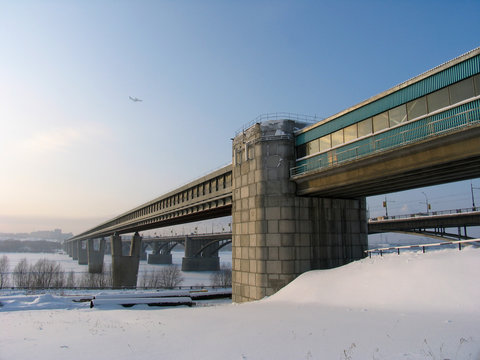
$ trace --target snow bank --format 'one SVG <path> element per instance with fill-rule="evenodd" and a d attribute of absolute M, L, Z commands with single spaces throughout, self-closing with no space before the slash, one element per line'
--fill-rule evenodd
<path fill-rule="evenodd" d="M 300 304 L 313 303 L 317 305 L 354 308 L 371 308 L 389 310 L 478 312 L 480 307 L 478 302 L 480 298 L 480 249 L 469 247 L 461 251 L 455 250 L 439 250 L 424 254 L 420 251 L 410 253 L 379 255 L 351 263 L 345 266 L 328 270 L 311 271 L 302 275 L 289 285 L 270 298 L 268 302 L 287 302 Z"/>
<path fill-rule="evenodd" d="M 78 304 L 52 295 L 36 296 L 0 296 L 0 302 L 7 304 L 0 308 L 0 359 L 35 360 L 66 359 L 72 360 L 97 359 L 167 359 L 184 360 L 197 359 L 224 360 L 303 359 L 310 360 L 351 359 L 393 360 L 448 359 L 480 359 L 480 307 L 474 304 L 480 298 L 478 277 L 480 260 L 480 249 L 434 251 L 426 254 L 412 252 L 367 258 L 337 269 L 307 272 L 271 298 L 256 302 L 209 307 L 153 308 L 142 305 L 127 309 L 90 309 L 87 303 Z M 15 309 L 44 309 L 40 311 L 6 311 L 8 304 Z"/>
<path fill-rule="evenodd" d="M 36 310 L 68 309 L 81 308 L 86 307 L 86 303 L 74 303 L 73 298 L 49 294 L 39 294 L 37 295 L 22 295 L 0 296 L 0 312 L 13 311 Z"/>

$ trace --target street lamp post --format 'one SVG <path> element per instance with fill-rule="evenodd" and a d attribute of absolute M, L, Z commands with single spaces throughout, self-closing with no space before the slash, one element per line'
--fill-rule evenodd
<path fill-rule="evenodd" d="M 425 201 L 427 213 L 428 214 L 431 207 L 428 201 L 427 195 L 424 193 L 426 192 L 422 192 L 422 193 L 425 197 Z"/>
<path fill-rule="evenodd" d="M 479 190 L 480 190 L 480 188 L 478 187 L 473 187 L 472 180 L 471 183 L 471 190 L 472 202 L 472 206 L 473 210 L 476 210 L 476 208 L 474 196 L 474 191 L 473 191 L 474 189 Z"/>

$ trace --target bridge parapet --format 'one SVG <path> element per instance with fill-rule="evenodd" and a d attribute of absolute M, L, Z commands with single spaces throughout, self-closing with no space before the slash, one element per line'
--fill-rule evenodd
<path fill-rule="evenodd" d="M 231 164 L 224 167 L 194 181 L 162 196 L 135 208 L 66 241 L 69 241 L 108 236 L 114 233 L 118 234 L 141 231 L 193 221 L 201 220 L 214 217 L 227 216 L 231 214 L 232 194 L 232 185 Z"/>

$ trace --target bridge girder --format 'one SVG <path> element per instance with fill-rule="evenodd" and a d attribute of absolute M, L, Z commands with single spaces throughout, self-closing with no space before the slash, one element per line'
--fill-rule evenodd
<path fill-rule="evenodd" d="M 305 196 L 335 197 L 342 198 L 352 198 L 377 195 L 392 192 L 474 178 L 480 176 L 480 125 L 474 125 L 464 129 L 437 136 L 433 138 L 379 153 L 375 153 L 366 157 L 293 177 L 297 185 L 297 194 Z"/>

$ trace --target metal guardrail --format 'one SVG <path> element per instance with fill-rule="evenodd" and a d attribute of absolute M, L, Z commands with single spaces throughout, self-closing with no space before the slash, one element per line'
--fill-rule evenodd
<path fill-rule="evenodd" d="M 380 216 L 375 218 L 371 218 L 367 221 L 371 222 L 375 222 L 387 220 L 406 219 L 410 219 L 424 217 L 441 216 L 445 215 L 460 214 L 464 214 L 471 213 L 480 212 L 480 207 L 474 207 L 470 208 L 466 208 L 447 210 L 438 211 L 434 211 L 426 213 L 418 213 L 401 215 L 387 216 Z"/>
<path fill-rule="evenodd" d="M 245 124 L 239 129 L 235 132 L 235 136 L 246 130 L 255 124 L 265 121 L 276 120 L 286 120 L 286 119 L 290 120 L 301 121 L 306 123 L 311 124 L 318 122 L 324 119 L 323 117 L 318 117 L 317 115 L 313 115 L 315 116 L 294 113 L 286 112 L 276 112 L 272 113 L 267 113 L 261 114 L 251 121 L 249 123 Z"/>
<path fill-rule="evenodd" d="M 450 245 L 458 245 L 458 249 L 461 250 L 462 248 L 462 244 L 469 243 L 478 243 L 480 246 L 480 239 L 470 239 L 468 240 L 450 241 L 438 243 L 425 244 L 415 245 L 411 245 L 392 247 L 379 248 L 367 250 L 363 251 L 371 257 L 372 253 L 380 254 L 382 257 L 384 252 L 391 252 L 395 251 L 400 256 L 400 249 L 409 249 L 409 250 L 422 248 L 422 252 L 425 253 L 427 248 L 432 247 L 442 247 Z"/>
<path fill-rule="evenodd" d="M 463 111 L 459 113 L 439 119 L 442 114 L 431 115 L 413 122 L 407 122 L 403 125 L 358 141 L 321 154 L 314 158 L 309 160 L 304 164 L 291 168 L 290 171 L 291 178 L 311 171 L 334 166 L 342 163 L 359 159 L 375 153 L 381 152 L 453 131 L 480 123 L 480 106 L 475 108 Z"/>

